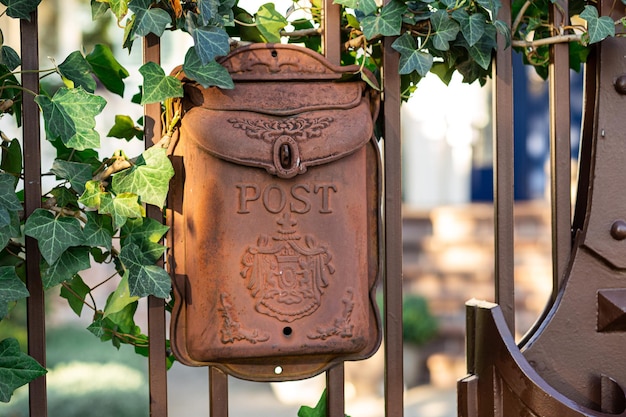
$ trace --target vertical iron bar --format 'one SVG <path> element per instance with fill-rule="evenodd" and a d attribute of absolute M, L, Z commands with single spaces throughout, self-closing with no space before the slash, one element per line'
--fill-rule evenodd
<path fill-rule="evenodd" d="M 345 374 L 344 363 L 341 363 L 329 369 L 326 373 L 327 401 L 327 415 L 330 417 L 344 417 L 345 413 L 345 400 L 344 396 L 345 392 Z"/>
<path fill-rule="evenodd" d="M 149 352 L 149 380 L 150 402 L 150 417 L 167 417 L 167 380 L 165 332 L 166 326 L 164 300 L 153 296 L 148 296 L 148 333 L 150 337 Z M 162 128 L 161 117 L 161 107 L 160 103 L 144 105 L 144 140 L 146 149 L 160 140 Z M 151 62 L 160 63 L 160 38 L 151 34 L 144 38 L 143 49 L 143 63 Z M 153 206 L 147 206 L 147 216 L 160 222 L 164 221 L 160 208 Z"/>
<path fill-rule="evenodd" d="M 399 55 L 390 47 L 394 39 L 386 37 L 384 41 L 384 56 L 383 71 L 384 87 L 383 100 L 384 134 L 384 242 L 385 246 L 384 267 L 384 306 L 385 374 L 385 412 L 387 417 L 402 417 L 404 412 L 403 389 L 402 312 L 402 231 L 401 212 L 402 206 L 401 177 L 401 138 L 400 109 L 401 99 L 400 94 Z"/>
<path fill-rule="evenodd" d="M 495 300 L 501 307 L 511 333 L 515 335 L 514 275 L 514 168 L 513 99 L 512 52 L 511 47 L 505 48 L 505 38 L 499 33 L 497 38 L 498 48 L 494 64 L 493 118 L 494 122 L 493 146 L 494 150 L 494 212 L 495 244 Z M 511 22 L 511 0 L 505 0 L 499 12 L 498 18 L 510 26 Z"/>
<path fill-rule="evenodd" d="M 570 103 L 569 48 L 567 43 L 551 45 L 551 57 L 549 70 L 550 78 L 550 109 L 551 129 L 550 133 L 551 149 L 551 190 L 552 234 L 553 282 L 552 300 L 554 301 L 564 278 L 571 249 L 571 186 Z M 568 25 L 568 1 L 560 0 L 553 4 L 551 11 L 554 27 L 559 28 L 562 24 Z"/>
<path fill-rule="evenodd" d="M 327 59 L 334 64 L 339 65 L 341 61 L 341 27 L 340 23 L 341 5 L 333 3 L 333 0 L 324 0 L 323 9 L 323 52 Z"/>
<path fill-rule="evenodd" d="M 228 417 L 228 377 L 224 372 L 213 366 L 209 366 L 209 386 L 210 408 L 210 417 Z"/>
<path fill-rule="evenodd" d="M 27 286 L 30 294 L 27 305 L 28 353 L 43 366 L 46 367 L 45 314 L 45 304 L 43 286 L 40 276 L 39 262 L 40 256 L 36 240 L 26 236 L 25 243 L 27 260 L 26 265 Z M 40 117 L 38 107 L 31 94 L 23 93 L 23 125 L 25 214 L 26 218 L 41 206 L 41 159 L 40 136 Z M 31 13 L 30 21 L 21 19 L 21 30 L 22 73 L 22 81 L 24 89 L 39 93 L 39 74 L 38 23 L 37 10 Z M 31 416 L 42 417 L 47 416 L 47 402 L 46 381 L 45 377 L 41 377 L 29 383 L 29 404 Z"/>

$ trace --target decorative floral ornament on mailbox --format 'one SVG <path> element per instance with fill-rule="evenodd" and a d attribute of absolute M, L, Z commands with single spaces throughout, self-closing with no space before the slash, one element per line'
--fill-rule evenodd
<path fill-rule="evenodd" d="M 235 89 L 203 88 L 194 82 L 185 82 L 184 114 L 172 157 L 176 171 L 168 205 L 168 221 L 171 228 L 169 264 L 175 292 L 171 331 L 172 348 L 180 362 L 193 366 L 212 365 L 240 378 L 261 381 L 300 379 L 318 374 L 339 361 L 364 359 L 374 353 L 380 344 L 381 327 L 374 294 L 380 273 L 381 246 L 380 227 L 381 174 L 377 143 L 372 131 L 378 108 L 378 94 L 361 81 L 352 79 L 359 66 L 339 67 L 308 49 L 287 45 L 258 44 L 236 50 L 221 61 L 235 80 Z"/>

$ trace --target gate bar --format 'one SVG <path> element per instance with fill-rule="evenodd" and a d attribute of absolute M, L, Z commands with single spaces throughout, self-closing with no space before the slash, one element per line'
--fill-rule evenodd
<path fill-rule="evenodd" d="M 571 234 L 571 157 L 570 134 L 570 85 L 569 62 L 569 43 L 563 43 L 550 46 L 551 56 L 549 70 L 550 88 L 549 99 L 550 103 L 551 183 L 552 246 L 553 272 L 553 289 L 551 295 L 551 301 L 555 300 L 565 276 L 572 243 Z M 568 1 L 560 0 L 552 5 L 551 12 L 554 26 L 558 27 L 567 23 L 568 9 Z"/>
<path fill-rule="evenodd" d="M 383 45 L 384 60 L 383 67 L 384 91 L 383 95 L 384 141 L 384 257 L 383 265 L 384 271 L 384 318 L 385 364 L 385 412 L 387 417 L 402 417 L 404 413 L 403 387 L 402 312 L 402 191 L 401 182 L 402 175 L 401 154 L 401 125 L 400 117 L 401 91 L 399 71 L 399 54 L 390 47 L 395 38 L 385 37 Z"/>
<path fill-rule="evenodd" d="M 326 58 L 335 65 L 339 65 L 341 61 L 341 14 L 341 8 L 340 4 L 336 4 L 331 0 L 324 0 L 323 9 L 323 31 L 322 35 L 323 43 L 323 52 Z"/>
<path fill-rule="evenodd" d="M 515 335 L 514 267 L 514 163 L 513 86 L 512 51 L 511 47 L 505 48 L 505 40 L 502 34 L 497 34 L 498 49 L 494 60 L 493 77 L 494 81 L 493 100 L 493 108 L 494 132 L 493 136 L 494 162 L 494 192 L 495 282 L 495 302 L 500 305 L 509 329 Z M 511 0 L 505 0 L 502 4 L 497 18 L 510 26 L 511 22 Z"/>
<path fill-rule="evenodd" d="M 25 218 L 32 214 L 34 210 L 41 207 L 41 197 L 42 193 L 41 180 L 40 116 L 38 107 L 31 94 L 22 93 L 23 110 L 22 115 L 24 159 L 24 202 Z M 40 255 L 36 239 L 27 236 L 25 240 L 26 258 L 26 282 L 30 295 L 27 300 L 27 315 L 28 349 L 29 355 L 38 361 L 42 366 L 46 367 L 45 312 L 45 305 L 44 294 L 39 265 Z M 30 21 L 20 19 L 22 64 L 22 82 L 24 89 L 39 92 L 39 76 L 37 71 L 39 67 L 38 30 L 38 16 L 36 10 L 31 13 Z M 44 417 L 48 415 L 47 406 L 46 377 L 42 376 L 29 383 L 29 407 L 31 416 Z"/>
<path fill-rule="evenodd" d="M 167 404 L 167 376 L 165 343 L 166 337 L 165 303 L 163 299 L 152 296 L 148 296 L 148 303 L 149 362 L 150 417 L 167 417 L 168 413 Z M 161 103 L 145 104 L 144 111 L 144 143 L 146 148 L 159 141 L 162 132 Z M 143 41 L 143 60 L 144 64 L 148 62 L 160 63 L 160 38 L 150 33 Z M 147 205 L 147 216 L 162 223 L 164 218 L 161 211 L 157 206 Z"/>
<path fill-rule="evenodd" d="M 228 417 L 228 375 L 215 366 L 209 366 L 209 379 L 210 417 Z"/>

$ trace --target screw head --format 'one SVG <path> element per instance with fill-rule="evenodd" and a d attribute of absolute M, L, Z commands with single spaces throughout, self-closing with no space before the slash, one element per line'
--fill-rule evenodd
<path fill-rule="evenodd" d="M 619 76 L 615 81 L 614 85 L 615 89 L 618 93 L 622 95 L 626 95 L 626 74 Z"/>
<path fill-rule="evenodd" d="M 610 231 L 611 236 L 616 240 L 622 240 L 626 239 L 626 221 L 622 220 L 616 220 L 612 225 Z"/>

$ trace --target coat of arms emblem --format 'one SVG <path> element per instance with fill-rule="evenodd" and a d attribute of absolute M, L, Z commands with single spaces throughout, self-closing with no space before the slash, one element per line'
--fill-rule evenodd
<path fill-rule="evenodd" d="M 278 232 L 275 236 L 259 235 L 256 246 L 249 246 L 243 256 L 241 274 L 247 281 L 247 287 L 256 302 L 255 310 L 284 322 L 291 322 L 314 313 L 320 305 L 324 288 L 328 286 L 328 275 L 335 273 L 331 261 L 332 257 L 325 245 L 319 243 L 313 235 L 300 236 L 295 228 L 297 222 L 287 213 L 278 220 Z"/>

